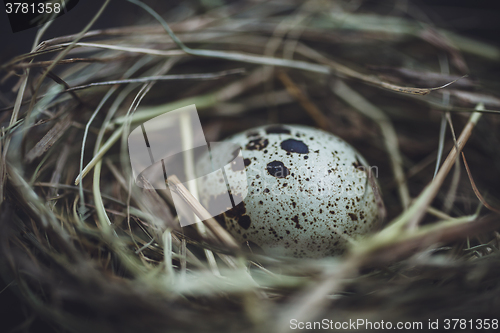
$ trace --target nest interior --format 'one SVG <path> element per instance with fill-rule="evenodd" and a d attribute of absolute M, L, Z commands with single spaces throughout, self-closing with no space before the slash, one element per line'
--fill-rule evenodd
<path fill-rule="evenodd" d="M 46 39 L 40 33 L 31 52 L 13 57 L 2 65 L 0 164 L 0 265 L 5 288 L 0 297 L 12 294 L 22 304 L 23 316 L 6 329 L 40 331 L 41 327 L 70 332 L 256 331 L 287 332 L 293 329 L 292 320 L 303 323 L 327 320 L 333 325 L 351 320 L 421 323 L 425 329 L 431 319 L 444 325 L 446 319 L 480 320 L 497 318 L 500 303 L 499 264 L 500 190 L 499 45 L 439 24 L 426 8 L 413 2 L 325 1 L 252 1 L 181 3 L 163 12 L 151 10 L 135 0 L 129 5 L 142 15 L 137 24 L 97 30 L 90 24 L 77 34 Z M 245 244 L 234 244 L 234 239 L 211 218 L 200 225 L 181 228 L 169 191 L 133 185 L 126 141 L 130 129 L 162 113 L 195 103 L 208 141 L 216 141 L 254 126 L 282 123 L 308 125 L 329 131 L 353 145 L 376 169 L 387 216 L 378 231 L 354 242 L 342 257 L 318 259 L 275 258 L 249 251 Z M 106 19 L 105 1 L 98 20 Z"/>

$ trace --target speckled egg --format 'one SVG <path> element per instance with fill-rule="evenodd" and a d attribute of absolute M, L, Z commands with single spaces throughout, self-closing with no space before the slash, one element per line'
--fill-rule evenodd
<path fill-rule="evenodd" d="M 225 176 L 230 184 L 241 184 L 231 188 L 230 194 L 241 202 L 215 218 L 245 247 L 259 248 L 269 255 L 316 258 L 341 254 L 346 248 L 349 239 L 368 233 L 375 227 L 379 219 L 379 210 L 373 187 L 377 169 L 366 162 L 355 149 L 338 137 L 319 129 L 298 125 L 269 125 L 248 130 L 224 140 L 242 148 L 233 151 L 215 147 L 211 151 L 213 161 L 220 165 L 224 161 L 231 161 L 240 153 L 244 162 L 240 167 L 226 168 Z M 228 191 L 225 181 L 213 179 L 199 182 L 198 189 L 201 204 L 206 204 Z M 201 160 L 197 166 L 198 172 L 208 173 L 209 162 Z M 246 182 L 240 178 L 246 176 Z"/>

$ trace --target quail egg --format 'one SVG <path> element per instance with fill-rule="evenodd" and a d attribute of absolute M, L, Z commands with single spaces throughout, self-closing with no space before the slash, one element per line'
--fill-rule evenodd
<path fill-rule="evenodd" d="M 229 191 L 237 204 L 215 217 L 242 245 L 263 250 L 265 254 L 301 258 L 317 258 L 338 255 L 344 252 L 350 239 L 368 233 L 376 226 L 379 219 L 379 210 L 373 186 L 377 186 L 375 181 L 370 181 L 370 177 L 376 177 L 376 167 L 371 167 L 357 151 L 343 140 L 325 131 L 301 125 L 269 125 L 247 130 L 224 140 L 242 148 L 232 151 L 215 146 L 211 151 L 211 160 L 219 165 L 225 161 L 233 161 L 241 153 L 243 160 L 242 165 L 224 169 L 227 182 L 240 185 L 229 188 L 223 179 L 217 181 L 213 178 L 199 183 L 198 189 L 200 201 L 204 205 Z M 202 159 L 197 164 L 198 171 L 207 174 L 210 163 Z M 246 181 L 240 181 L 246 176 Z"/>

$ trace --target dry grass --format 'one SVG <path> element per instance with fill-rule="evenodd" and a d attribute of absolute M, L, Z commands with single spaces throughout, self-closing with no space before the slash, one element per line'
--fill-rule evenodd
<path fill-rule="evenodd" d="M 500 97 L 494 94 L 500 85 L 490 77 L 488 69 L 499 65 L 499 48 L 409 18 L 402 8 L 397 8 L 388 16 L 349 6 L 345 1 L 234 2 L 170 25 L 148 8 L 151 25 L 92 31 L 92 22 L 79 34 L 42 41 L 45 27 L 40 30 L 31 53 L 18 56 L 0 67 L 4 82 L 11 82 L 15 96 L 0 112 L 0 202 L 0 242 L 3 276 L 9 286 L 15 286 L 33 311 L 59 328 L 77 332 L 250 331 L 289 332 L 291 319 L 302 321 L 322 320 L 420 321 L 427 325 L 428 319 L 463 318 L 495 318 L 500 297 L 499 270 L 500 137 L 499 124 Z M 130 128 L 164 112 L 195 103 L 209 142 L 254 126 L 272 123 L 300 123 L 323 128 L 351 142 L 377 170 L 387 213 L 385 224 L 375 233 L 355 242 L 343 257 L 312 260 L 269 257 L 248 252 L 211 218 L 199 225 L 180 228 L 169 193 L 148 187 L 141 189 L 132 184 L 126 141 Z M 184 187 L 176 188 L 202 217 L 203 209 Z"/>

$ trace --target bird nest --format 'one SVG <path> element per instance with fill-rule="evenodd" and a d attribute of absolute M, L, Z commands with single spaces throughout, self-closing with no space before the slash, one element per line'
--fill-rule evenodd
<path fill-rule="evenodd" d="M 357 6 L 345 1 L 241 1 L 189 14 L 182 20 L 171 24 L 139 1 L 130 0 L 150 23 L 93 31 L 91 23 L 78 34 L 43 40 L 43 32 L 37 35 L 32 52 L 15 57 L 1 66 L 3 81 L 10 91 L 4 95 L 5 106 L 1 109 L 0 216 L 0 241 L 3 281 L 22 299 L 27 310 L 53 327 L 76 332 L 253 331 L 286 332 L 296 328 L 331 329 L 355 328 L 363 330 L 383 323 L 425 329 L 437 321 L 440 328 L 453 319 L 466 320 L 466 325 L 484 324 L 483 319 L 495 319 L 500 299 L 499 215 L 500 183 L 500 148 L 498 80 L 491 68 L 498 68 L 500 48 L 414 18 L 411 7 L 396 6 L 388 15 L 375 5 Z M 146 186 L 138 188 L 132 180 L 126 140 L 131 128 L 166 112 L 195 103 L 208 142 L 257 126 L 280 123 L 309 125 L 333 133 L 353 145 L 376 170 L 387 214 L 379 230 L 353 241 L 343 256 L 319 259 L 278 258 L 252 252 L 246 244 L 239 244 L 213 220 L 181 228 L 169 191 Z M 185 197 L 194 208 L 197 200 Z"/>

